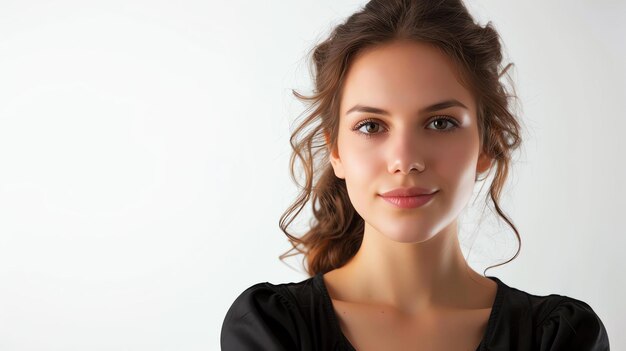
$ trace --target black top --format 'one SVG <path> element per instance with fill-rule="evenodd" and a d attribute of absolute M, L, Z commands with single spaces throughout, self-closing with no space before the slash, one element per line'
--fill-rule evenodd
<path fill-rule="evenodd" d="M 273 284 L 266 282 L 250 286 L 237 297 L 225 315 L 221 331 L 220 343 L 223 351 L 272 350 L 293 350 L 356 351 L 341 331 L 335 312 L 321 273 L 297 283 Z M 485 333 L 476 351 L 499 350 L 531 350 L 535 351 L 582 350 L 609 350 L 609 342 L 606 330 L 599 317 L 587 303 L 570 297 L 554 294 L 543 296 L 533 295 L 509 286 L 496 277 L 488 276 L 499 285 Z"/>

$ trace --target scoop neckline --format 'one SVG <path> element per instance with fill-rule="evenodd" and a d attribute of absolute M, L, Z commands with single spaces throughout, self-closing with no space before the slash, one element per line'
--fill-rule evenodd
<path fill-rule="evenodd" d="M 320 272 L 315 275 L 315 280 L 322 293 L 325 308 L 329 317 L 329 321 L 335 333 L 341 339 L 341 343 L 350 351 L 356 351 L 356 349 L 350 342 L 344 334 L 340 327 L 339 322 L 326 286 L 323 277 L 323 273 Z M 495 323 L 499 314 L 503 296 L 506 286 L 500 279 L 494 276 L 485 276 L 498 284 L 497 285 L 496 294 L 487 323 L 487 327 L 479 344 L 477 347 L 476 351 L 481 351 L 486 350 L 486 345 L 487 340 L 492 338 L 493 331 L 495 328 Z"/>

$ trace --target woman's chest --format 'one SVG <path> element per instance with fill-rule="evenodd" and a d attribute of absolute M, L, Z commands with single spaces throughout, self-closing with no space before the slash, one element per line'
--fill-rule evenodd
<path fill-rule="evenodd" d="M 483 338 L 487 325 L 491 309 L 469 310 L 425 313 L 417 317 L 405 317 L 384 308 L 377 308 L 357 306 L 352 304 L 333 300 L 335 313 L 339 320 L 340 327 L 343 333 L 357 351 L 380 350 L 405 350 L 417 351 L 426 350 L 435 351 L 442 350 L 475 351 Z"/>

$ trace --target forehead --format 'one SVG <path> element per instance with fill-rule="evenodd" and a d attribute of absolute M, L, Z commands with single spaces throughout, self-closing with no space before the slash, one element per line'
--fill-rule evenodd
<path fill-rule="evenodd" d="M 342 115 L 355 104 L 365 104 L 383 108 L 397 109 L 417 110 L 421 107 L 443 100 L 454 98 L 462 102 L 473 111 L 474 103 L 471 93 L 459 82 L 454 62 L 437 48 L 429 44 L 412 41 L 400 41 L 369 48 L 359 53 L 352 62 L 347 73 L 342 92 L 340 107 Z"/>

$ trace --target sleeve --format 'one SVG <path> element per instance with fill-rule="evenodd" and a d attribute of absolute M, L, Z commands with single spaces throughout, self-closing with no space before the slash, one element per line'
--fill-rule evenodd
<path fill-rule="evenodd" d="M 268 283 L 259 283 L 244 290 L 235 300 L 225 315 L 221 330 L 220 341 L 222 351 L 232 351 L 263 350 L 290 351 L 299 349 L 299 339 L 295 321 L 295 310 L 289 301 L 278 292 Z"/>
<path fill-rule="evenodd" d="M 607 332 L 604 325 L 599 317 L 587 303 L 567 296 L 563 301 L 560 302 L 538 326 L 537 334 L 538 350 L 545 351 L 577 350 L 582 351 L 609 351 L 609 341 Z"/>

